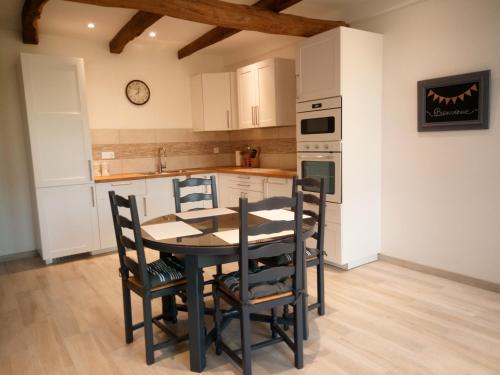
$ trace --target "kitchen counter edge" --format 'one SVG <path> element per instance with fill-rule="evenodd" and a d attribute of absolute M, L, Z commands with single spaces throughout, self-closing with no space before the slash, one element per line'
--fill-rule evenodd
<path fill-rule="evenodd" d="M 296 171 L 291 170 L 264 168 L 253 168 L 231 167 L 215 167 L 211 168 L 188 169 L 180 171 L 166 172 L 161 174 L 145 173 L 130 173 L 116 174 L 108 176 L 98 176 L 94 177 L 95 183 L 102 183 L 123 181 L 144 179 L 157 178 L 162 178 L 182 176 L 187 176 L 206 173 L 222 173 L 250 175 L 266 177 L 287 178 L 292 178 L 297 175 Z"/>

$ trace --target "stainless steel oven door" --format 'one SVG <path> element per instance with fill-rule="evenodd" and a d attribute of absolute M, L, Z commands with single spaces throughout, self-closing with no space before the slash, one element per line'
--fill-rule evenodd
<path fill-rule="evenodd" d="M 326 200 L 329 202 L 338 203 L 342 203 L 342 177 L 341 154 L 340 152 L 321 153 L 306 152 L 298 154 L 298 170 L 300 178 L 311 177 L 320 177 L 325 178 L 327 185 L 327 195 Z M 301 190 L 308 192 L 318 192 L 318 189 L 312 187 L 310 188 L 305 187 Z"/>

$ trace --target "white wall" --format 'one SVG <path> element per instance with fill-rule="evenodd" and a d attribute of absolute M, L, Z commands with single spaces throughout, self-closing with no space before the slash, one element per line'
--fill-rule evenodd
<path fill-rule="evenodd" d="M 178 61 L 175 46 L 152 44 L 131 43 L 121 55 L 110 54 L 105 42 L 83 40 L 46 35 L 41 35 L 39 46 L 23 45 L 20 40 L 20 33 L 0 29 L 0 136 L 0 256 L 9 254 L 35 250 L 31 193 L 30 170 L 25 126 L 23 118 L 24 108 L 19 83 L 19 53 L 24 52 L 84 57 L 87 80 L 87 92 L 90 124 L 90 128 L 191 128 L 190 91 L 190 76 L 203 71 L 220 71 L 223 67 L 223 60 L 219 57 L 202 54 L 197 54 L 187 59 Z M 124 89 L 127 82 L 135 78 L 144 80 L 151 88 L 151 99 L 144 107 L 136 107 L 129 103 L 124 94 Z"/>
<path fill-rule="evenodd" d="M 390 256 L 494 282 L 500 283 L 500 38 L 500 0 L 428 0 L 351 26 L 384 34 L 383 146 L 382 199 L 382 252 Z M 417 133 L 417 80 L 477 71 L 487 69 L 492 70 L 490 130 Z"/>

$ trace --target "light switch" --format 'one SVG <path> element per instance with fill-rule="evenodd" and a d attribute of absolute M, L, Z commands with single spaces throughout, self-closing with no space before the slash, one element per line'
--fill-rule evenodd
<path fill-rule="evenodd" d="M 220 153 L 219 152 L 219 147 L 214 147 L 213 149 L 213 153 L 216 154 Z"/>
<path fill-rule="evenodd" d="M 106 160 L 114 159 L 115 157 L 115 155 L 113 151 L 106 151 L 101 153 L 101 159 Z"/>

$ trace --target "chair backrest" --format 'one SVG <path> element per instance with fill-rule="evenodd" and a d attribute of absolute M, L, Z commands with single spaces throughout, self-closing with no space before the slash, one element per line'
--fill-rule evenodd
<path fill-rule="evenodd" d="M 239 202 L 240 208 L 240 223 L 239 236 L 240 246 L 239 250 L 240 298 L 242 303 L 249 303 L 249 287 L 256 284 L 276 281 L 283 278 L 292 277 L 294 293 L 302 289 L 302 283 L 304 260 L 302 222 L 303 224 L 303 192 L 298 192 L 294 197 L 274 197 L 250 204 L 246 198 L 240 198 Z M 259 225 L 249 226 L 248 221 L 249 213 L 262 210 L 282 209 L 284 208 L 293 209 L 295 213 L 295 219 L 291 221 L 270 221 Z M 249 261 L 291 254 L 293 263 L 281 266 L 273 266 L 258 272 L 250 272 Z M 256 244 L 249 246 L 249 237 L 264 234 L 273 234 L 293 230 L 293 239 L 288 238 L 261 245 Z"/>
<path fill-rule="evenodd" d="M 303 213 L 312 217 L 313 217 L 317 224 L 316 232 L 312 236 L 316 241 L 316 249 L 318 250 L 318 254 L 322 254 L 324 251 L 324 236 L 326 208 L 326 179 L 311 177 L 300 179 L 294 176 L 292 186 L 292 197 L 296 195 L 299 190 L 299 187 L 306 187 L 310 190 L 318 191 L 319 196 L 311 193 L 304 193 L 303 198 L 304 202 L 314 205 L 317 209 L 313 211 L 309 209 L 304 209 Z"/>
<path fill-rule="evenodd" d="M 204 201 L 212 201 L 212 207 L 217 209 L 218 205 L 217 194 L 216 180 L 215 176 L 210 176 L 210 179 L 198 178 L 189 178 L 183 181 L 176 179 L 173 180 L 173 185 L 175 204 L 176 213 L 182 212 L 181 205 L 183 203 L 195 202 Z M 210 186 L 211 190 L 210 193 L 203 193 L 199 192 L 195 193 L 191 193 L 181 197 L 181 189 L 187 187 L 197 187 L 199 186 Z"/>
<path fill-rule="evenodd" d="M 150 281 L 148 276 L 147 267 L 139 217 L 135 195 L 129 195 L 127 199 L 114 193 L 114 191 L 110 191 L 109 195 L 117 245 L 120 263 L 120 272 L 124 275 L 133 270 L 138 273 L 138 275 L 144 288 L 150 289 Z M 127 249 L 136 251 L 137 255 L 137 263 L 127 256 Z M 129 209 L 131 220 L 120 214 L 120 208 L 124 208 Z M 132 239 L 123 234 L 123 229 L 130 229 L 134 238 Z M 133 269 L 138 266 L 139 270 Z"/>

